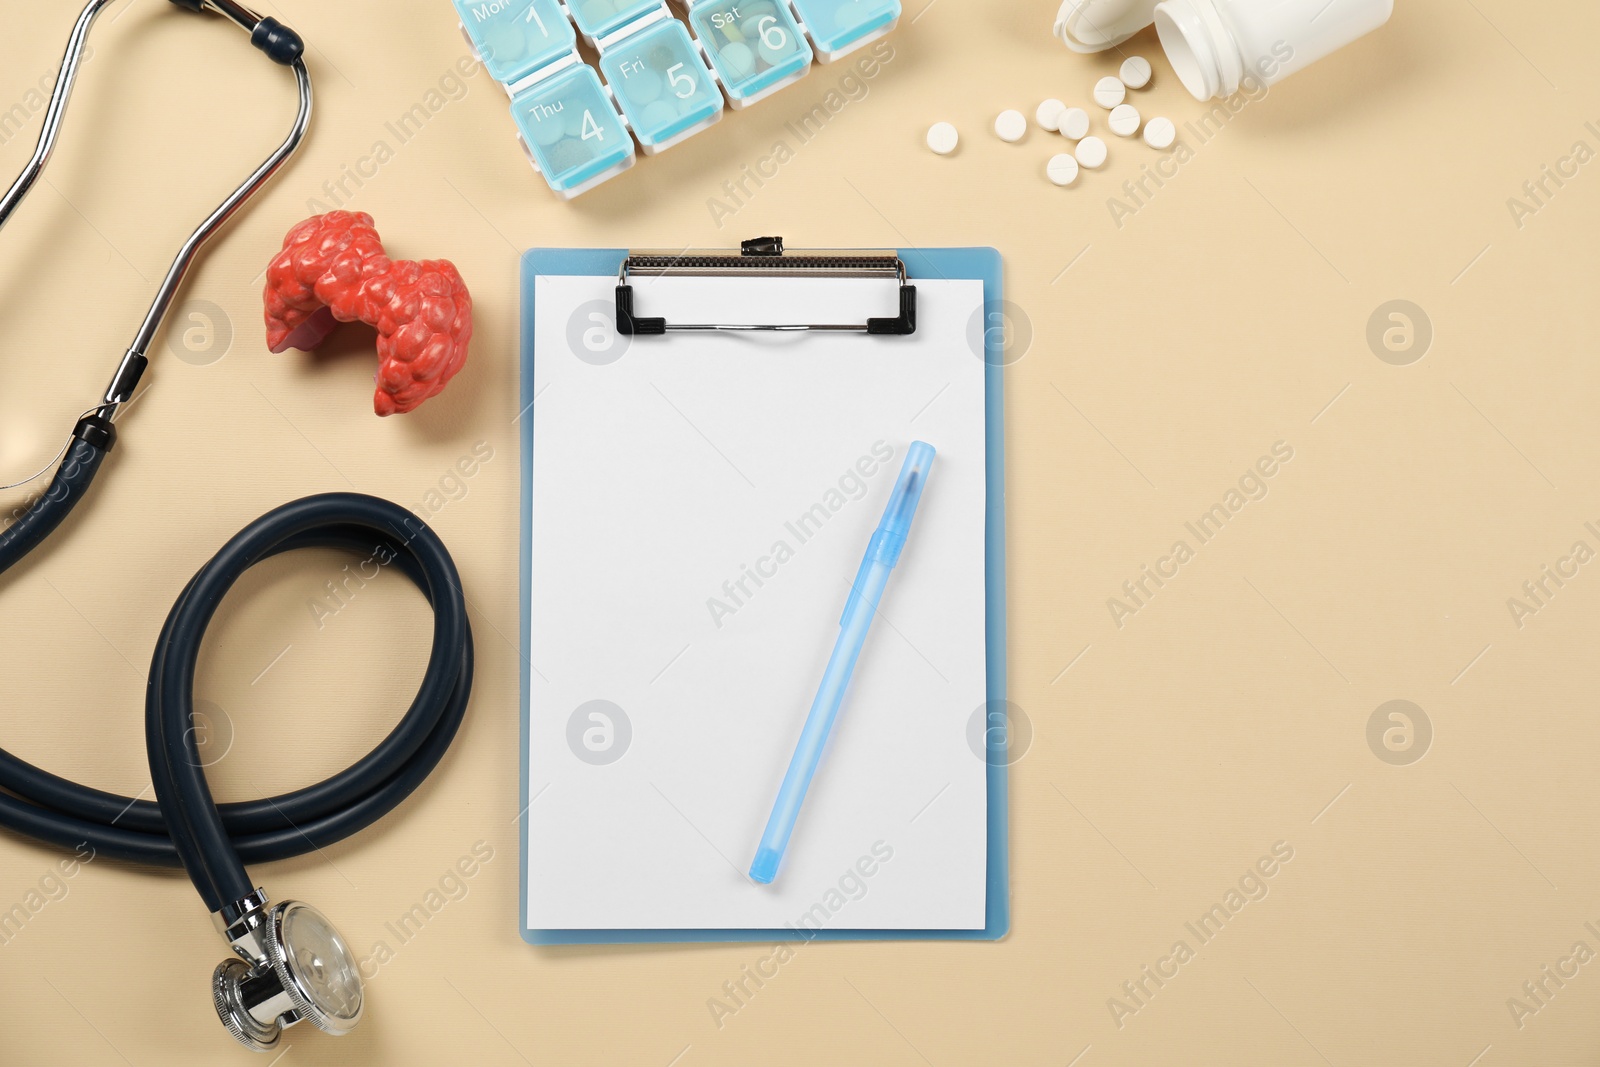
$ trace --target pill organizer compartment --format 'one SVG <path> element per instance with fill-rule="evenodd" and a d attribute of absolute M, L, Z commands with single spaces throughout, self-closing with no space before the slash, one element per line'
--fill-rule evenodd
<path fill-rule="evenodd" d="M 578 29 L 592 46 L 596 46 L 599 39 L 614 33 L 628 23 L 662 8 L 662 0 L 564 0 Z"/>
<path fill-rule="evenodd" d="M 453 0 L 466 40 L 492 77 L 504 84 L 514 83 L 573 50 L 577 39 L 574 30 L 556 0 Z"/>
<path fill-rule="evenodd" d="M 720 120 L 723 111 L 723 97 L 701 53 L 680 21 L 668 17 L 606 46 L 599 58 L 600 69 L 623 111 L 644 153 L 653 156 Z"/>
<path fill-rule="evenodd" d="M 748 106 L 803 77 L 811 67 L 812 52 L 787 5 L 771 0 L 701 0 L 688 8 L 688 19 L 725 88 L 731 106 L 738 109 Z"/>
<path fill-rule="evenodd" d="M 565 199 L 573 198 L 631 167 L 636 159 L 633 144 L 604 86 L 591 68 L 578 62 L 517 88 L 510 108 L 528 154 L 553 191 Z"/>
<path fill-rule="evenodd" d="M 901 0 L 790 0 L 794 11 L 807 32 L 818 58 L 825 63 L 829 63 L 885 35 L 896 27 L 902 12 Z"/>

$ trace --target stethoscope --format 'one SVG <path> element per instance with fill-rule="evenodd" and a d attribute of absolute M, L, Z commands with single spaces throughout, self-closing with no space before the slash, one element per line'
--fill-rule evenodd
<path fill-rule="evenodd" d="M 0 749 L 0 826 L 66 849 L 90 846 L 96 854 L 145 864 L 184 867 L 235 954 L 216 967 L 212 982 L 213 1003 L 225 1027 L 245 1046 L 265 1052 L 277 1045 L 285 1028 L 304 1021 L 332 1034 L 347 1034 L 361 1018 L 364 1000 L 358 959 L 331 923 L 315 908 L 292 899 L 272 904 L 263 890 L 253 886 L 243 864 L 293 857 L 328 846 L 375 822 L 411 794 L 441 760 L 462 722 L 474 677 L 472 637 L 457 569 L 440 539 L 421 519 L 391 502 L 360 494 L 336 493 L 296 500 L 262 516 L 230 540 L 189 582 L 165 622 L 154 654 L 146 700 L 146 740 L 156 803 L 107 793 L 57 777 Z M 435 612 L 433 640 L 424 681 L 405 717 L 373 751 L 327 781 L 275 797 L 218 806 L 207 785 L 195 737 L 193 685 L 204 632 L 227 591 L 251 566 L 278 553 L 312 547 L 336 547 L 399 570 L 421 590 Z M 312 111 L 312 91 L 299 35 L 231 0 L 171 0 L 181 8 L 219 13 L 249 32 L 252 45 L 296 74 L 300 108 L 288 138 L 203 222 L 181 248 L 101 401 L 79 418 L 49 485 L 0 536 L 0 575 L 38 547 L 82 500 L 117 439 L 115 421 L 149 364 L 147 353 L 200 248 L 276 173 L 304 139 Z M 112 0 L 90 0 L 74 27 L 36 151 L 0 204 L 2 227 L 40 175 L 54 148 L 91 26 Z"/>

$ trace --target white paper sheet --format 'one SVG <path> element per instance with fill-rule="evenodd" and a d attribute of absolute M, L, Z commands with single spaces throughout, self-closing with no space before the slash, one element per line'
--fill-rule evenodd
<path fill-rule="evenodd" d="M 985 700 L 985 366 L 977 353 L 981 282 L 920 280 L 916 336 L 688 334 L 626 340 L 617 359 L 605 324 L 615 279 L 543 276 L 536 281 L 531 586 L 527 921 L 531 929 L 730 928 L 979 929 L 985 924 L 986 767 L 974 744 L 974 718 Z M 939 449 L 928 487 L 776 882 L 762 887 L 745 876 L 837 632 L 846 594 L 909 446 L 917 438 Z M 637 313 L 698 322 L 857 321 L 894 312 L 895 286 L 870 280 L 638 279 Z"/>

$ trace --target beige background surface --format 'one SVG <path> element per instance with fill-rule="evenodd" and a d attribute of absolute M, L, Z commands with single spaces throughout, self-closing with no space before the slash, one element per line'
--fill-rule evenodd
<path fill-rule="evenodd" d="M 202 366 L 162 351 L 96 498 L 48 549 L 4 580 L 5 747 L 71 777 L 133 794 L 148 787 L 141 728 L 144 669 L 161 620 L 185 579 L 243 523 L 292 496 L 353 486 L 429 510 L 465 572 L 482 659 L 471 717 L 454 751 L 420 794 L 376 829 L 321 855 L 254 872 L 272 893 L 316 902 L 364 954 L 479 841 L 494 857 L 369 984 L 369 1017 L 348 1040 L 291 1030 L 282 1063 L 972 1064 L 1579 1064 L 1600 1052 L 1600 963 L 1562 964 L 1579 941 L 1600 952 L 1596 784 L 1600 563 L 1588 564 L 1519 628 L 1506 602 L 1581 540 L 1600 550 L 1595 350 L 1600 163 L 1589 164 L 1519 228 L 1506 202 L 1581 141 L 1600 149 L 1599 12 L 1582 2 L 1403 0 L 1390 27 L 1246 106 L 1138 211 L 1115 226 L 1106 201 L 1154 155 L 1125 141 L 1072 191 L 1047 185 L 1042 165 L 1061 143 L 1036 130 L 1014 147 L 988 133 L 995 112 L 1053 95 L 1078 103 L 1118 58 L 1068 55 L 1048 34 L 1055 3 L 914 2 L 879 75 L 719 230 L 706 204 L 846 74 L 834 66 L 573 204 L 556 203 L 521 159 L 500 89 L 480 73 L 403 146 L 388 131 L 465 53 L 444 0 L 267 4 L 311 41 L 319 111 L 305 151 L 202 263 L 187 292 L 220 308 L 234 334 L 223 358 Z M 1011 692 L 1035 729 L 1011 786 L 1014 928 L 1002 944 L 808 945 L 719 1030 L 706 1002 L 768 950 L 758 945 L 537 951 L 516 938 L 516 254 L 533 245 L 722 245 L 769 231 L 806 245 L 997 245 L 1030 347 L 1008 373 Z M 291 84 L 231 31 L 148 0 L 129 0 L 103 19 L 57 159 L 0 247 L 0 481 L 38 467 L 105 382 L 173 249 L 207 208 L 282 135 L 292 111 Z M 222 949 L 185 880 L 92 862 L 0 950 L 0 1061 L 10 1064 L 255 1062 L 215 1025 L 205 987 Z M 282 790 L 323 777 L 366 749 L 409 697 L 428 624 L 421 600 L 395 582 L 375 583 L 318 630 L 307 607 L 343 559 L 275 562 L 249 578 L 212 632 L 199 686 L 234 741 L 212 776 L 224 798 Z M 369 413 L 370 350 L 354 336 L 318 358 L 265 354 L 257 277 L 285 230 L 382 139 L 394 157 L 350 191 L 399 256 L 454 258 L 479 299 L 479 331 L 468 372 L 416 416 L 382 422 Z M 1281 440 L 1294 452 L 1254 500 L 1119 629 L 1106 603 Z M 21 104 L 58 59 L 77 4 L 29 5 L 0 41 L 0 105 Z M 1391 366 L 1365 340 L 1374 309 L 1399 298 L 1420 304 L 1436 335 L 1420 361 Z M 1374 709 L 1395 698 L 1416 702 L 1432 729 L 1426 757 L 1403 766 L 1381 760 L 1366 738 Z M 1208 945 L 1186 930 L 1280 841 L 1294 854 Z M 0 907 L 24 900 L 54 870 L 55 854 L 0 838 Z M 1119 1027 L 1107 1002 L 1182 939 L 1196 955 Z M 1127 46 L 1156 60 L 1156 82 L 1137 103 L 1182 122 L 1200 117 L 1147 35 Z M 1546 966 L 1578 971 L 1519 1027 L 1506 1003 Z M 427 496 L 481 440 L 495 455 L 443 508 Z M 964 132 L 959 155 L 938 160 L 921 146 L 927 124 L 943 118 Z M 0 145 L 0 171 L 15 173 L 30 152 L 38 119 Z"/>

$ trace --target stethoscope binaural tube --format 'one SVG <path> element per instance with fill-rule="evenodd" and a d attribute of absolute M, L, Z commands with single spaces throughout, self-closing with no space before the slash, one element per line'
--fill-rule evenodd
<path fill-rule="evenodd" d="M 244 865 L 300 855 L 336 842 L 381 818 L 413 792 L 441 760 L 464 719 L 473 679 L 473 643 L 459 576 L 444 544 L 422 520 L 391 502 L 355 494 L 327 494 L 290 503 L 257 520 L 227 543 L 190 581 L 167 618 L 154 653 L 146 700 L 147 749 L 157 803 L 124 797 L 63 780 L 0 749 L 0 827 L 63 847 L 92 846 L 97 854 L 154 865 L 184 867 L 235 954 L 216 968 L 212 981 L 214 1007 L 228 1032 L 249 1048 L 264 1052 L 277 1046 L 284 1029 L 303 1021 L 334 1034 L 347 1033 L 361 1018 L 364 996 L 353 952 L 317 910 L 294 900 L 271 905 L 263 891 L 252 886 Z M 218 806 L 207 786 L 193 731 L 195 670 L 206 629 L 225 594 L 252 565 L 279 553 L 309 547 L 331 547 L 360 553 L 401 571 L 422 591 L 435 613 L 433 642 L 421 690 L 400 722 L 370 754 L 325 781 L 281 796 Z M 114 421 L 148 365 L 147 352 L 200 249 L 291 156 L 307 134 L 313 96 L 300 38 L 274 19 L 263 18 L 234 0 L 171 0 L 180 8 L 218 13 L 246 30 L 255 48 L 295 72 L 299 101 L 295 124 L 282 144 L 204 220 L 179 250 L 101 401 L 80 417 L 47 489 L 0 536 L 0 575 L 42 544 L 84 497 L 118 436 Z M 53 151 L 93 21 L 113 0 L 90 0 L 76 22 L 34 155 L 0 202 L 1 228 L 39 178 Z"/>
<path fill-rule="evenodd" d="M 300 146 L 308 130 L 313 108 L 312 84 L 303 60 L 304 45 L 299 36 L 274 19 L 260 17 L 232 0 L 171 0 L 176 6 L 192 11 L 216 11 L 250 32 L 252 44 L 276 63 L 292 68 L 296 76 L 299 109 L 289 135 L 241 184 L 220 203 L 183 244 L 164 277 L 132 343 L 120 361 L 96 413 L 113 420 L 120 406 L 129 401 L 148 363 L 148 351 L 201 247 L 275 174 Z M 37 181 L 53 154 L 92 26 L 99 15 L 114 0 L 90 0 L 74 25 L 36 148 L 22 172 L 0 200 L 0 229 L 4 226 Z"/>

